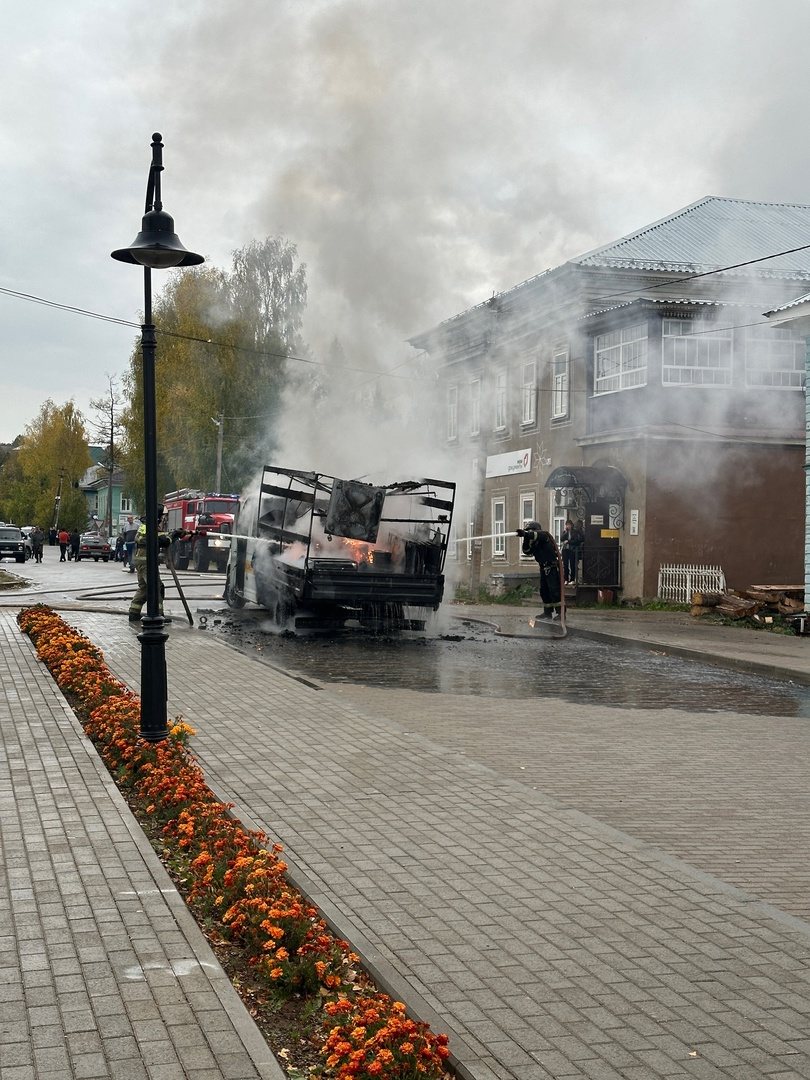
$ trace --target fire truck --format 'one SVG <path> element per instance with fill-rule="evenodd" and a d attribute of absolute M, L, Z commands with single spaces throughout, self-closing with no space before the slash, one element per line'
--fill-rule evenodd
<path fill-rule="evenodd" d="M 218 571 L 224 572 L 228 560 L 234 523 L 239 507 L 239 496 L 235 494 L 219 493 L 208 493 L 188 488 L 168 493 L 163 500 L 164 509 L 163 528 L 169 532 L 178 529 L 183 529 L 193 534 L 188 540 L 174 540 L 172 547 L 172 558 L 176 569 L 185 570 L 191 564 L 198 572 L 207 572 L 213 562 Z"/>
<path fill-rule="evenodd" d="M 426 616 L 440 607 L 444 585 L 443 570 L 455 499 L 455 482 L 427 479 L 409 480 L 377 486 L 354 480 L 343 480 L 330 475 L 267 465 L 257 491 L 244 499 L 238 529 L 233 535 L 224 596 L 229 606 L 240 609 L 249 601 L 267 609 L 278 627 L 340 629 L 355 625 L 375 631 L 426 629 Z"/>

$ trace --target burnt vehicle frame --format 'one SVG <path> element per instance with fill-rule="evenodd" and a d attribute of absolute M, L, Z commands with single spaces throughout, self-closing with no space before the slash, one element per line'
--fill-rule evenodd
<path fill-rule="evenodd" d="M 370 630 L 425 630 L 427 613 L 438 610 L 444 594 L 444 571 L 457 485 L 451 481 L 420 479 L 375 486 L 359 480 L 345 480 L 323 473 L 265 465 L 256 497 L 245 500 L 232 541 L 225 586 L 225 601 L 234 608 L 252 602 L 268 610 L 276 625 L 318 629 L 340 629 L 351 623 Z"/>

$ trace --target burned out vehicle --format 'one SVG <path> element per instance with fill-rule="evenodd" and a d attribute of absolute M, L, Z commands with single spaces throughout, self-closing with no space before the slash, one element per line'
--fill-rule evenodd
<path fill-rule="evenodd" d="M 313 472 L 265 466 L 257 495 L 244 501 L 229 557 L 225 594 L 229 606 L 242 607 L 248 600 L 269 610 L 278 626 L 340 629 L 348 624 L 375 630 L 424 630 L 428 613 L 439 608 L 444 592 L 444 567 L 455 497 L 455 483 L 428 479 L 375 485 Z"/>

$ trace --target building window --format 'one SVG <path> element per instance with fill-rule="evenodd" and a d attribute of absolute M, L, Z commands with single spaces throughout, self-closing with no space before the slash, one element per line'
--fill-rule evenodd
<path fill-rule="evenodd" d="M 132 513 L 132 502 L 131 498 L 127 497 L 121 496 L 120 505 L 120 511 L 123 513 Z"/>
<path fill-rule="evenodd" d="M 504 368 L 496 374 L 495 391 L 495 402 L 494 429 L 497 431 L 502 431 L 506 429 L 507 423 L 507 374 Z"/>
<path fill-rule="evenodd" d="M 536 423 L 536 407 L 537 395 L 536 372 L 536 363 L 532 361 L 523 364 L 522 371 L 522 400 L 521 421 L 522 425 L 532 425 Z"/>
<path fill-rule="evenodd" d="M 794 389 L 801 389 L 805 383 L 805 363 L 806 345 L 804 337 L 785 327 L 773 327 L 763 324 L 746 328 L 745 341 L 745 357 L 746 385 L 750 387 L 778 387 Z"/>
<path fill-rule="evenodd" d="M 570 514 L 568 509 L 558 505 L 555 493 L 552 493 L 550 501 L 550 512 L 551 528 L 550 530 L 558 545 L 562 542 L 562 535 L 565 527 L 565 523 Z"/>
<path fill-rule="evenodd" d="M 448 388 L 447 409 L 447 436 L 448 440 L 456 440 L 458 436 L 458 389 L 455 385 Z"/>
<path fill-rule="evenodd" d="M 521 528 L 525 528 L 528 523 L 535 520 L 535 494 L 533 493 L 520 493 L 520 514 Z M 534 557 L 523 554 L 521 544 L 521 552 L 520 556 L 521 560 L 529 561 Z"/>
<path fill-rule="evenodd" d="M 480 432 L 480 413 L 481 391 L 481 380 L 477 378 L 471 381 L 470 386 L 469 432 L 471 436 L 477 436 Z"/>
<path fill-rule="evenodd" d="M 562 419 L 567 417 L 569 413 L 569 353 L 567 347 L 554 351 L 552 358 L 552 404 L 551 415 L 552 419 Z"/>
<path fill-rule="evenodd" d="M 699 320 L 666 319 L 662 319 L 662 381 L 664 385 L 722 386 L 731 384 L 732 348 L 733 342 L 731 329 L 713 329 L 712 324 Z"/>
<path fill-rule="evenodd" d="M 647 328 L 644 322 L 595 337 L 594 394 L 611 392 L 646 385 L 647 351 Z"/>
<path fill-rule="evenodd" d="M 505 558 L 506 552 L 505 526 L 506 516 L 506 501 L 504 497 L 498 497 L 492 499 L 492 530 L 493 534 L 492 545 L 492 558 Z"/>

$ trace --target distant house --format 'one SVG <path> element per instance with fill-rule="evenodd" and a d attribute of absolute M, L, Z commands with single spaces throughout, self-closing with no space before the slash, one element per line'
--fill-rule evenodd
<path fill-rule="evenodd" d="M 96 526 L 103 531 L 106 527 L 108 502 L 111 494 L 112 520 L 112 536 L 115 537 L 122 527 L 128 514 L 137 514 L 133 500 L 124 493 L 126 489 L 126 475 L 122 469 L 113 469 L 111 477 L 105 462 L 106 452 L 104 448 L 96 446 L 89 447 L 93 463 L 78 483 L 86 498 L 88 511 L 88 523 Z"/>
<path fill-rule="evenodd" d="M 412 345 L 428 354 L 445 385 L 446 444 L 466 492 L 456 535 L 493 537 L 457 545 L 461 576 L 472 584 L 533 578 L 537 567 L 521 556 L 519 539 L 505 535 L 532 518 L 559 534 L 566 517 L 583 519 L 587 536 L 579 587 L 623 590 L 626 596 L 655 596 L 661 564 L 721 565 L 731 586 L 804 580 L 804 335 L 788 325 L 772 326 L 762 313 L 779 307 L 810 288 L 810 250 L 797 250 L 810 238 L 810 207 L 707 197 L 625 237 L 573 259 L 411 338 Z"/>

